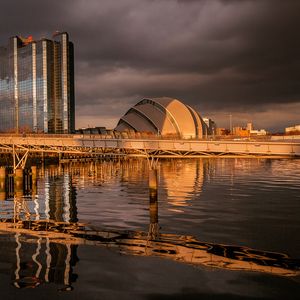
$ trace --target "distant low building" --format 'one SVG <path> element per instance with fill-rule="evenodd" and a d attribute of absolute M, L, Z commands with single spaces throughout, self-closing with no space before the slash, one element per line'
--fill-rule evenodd
<path fill-rule="evenodd" d="M 76 134 L 107 134 L 107 133 L 109 130 L 104 127 L 90 127 L 86 128 L 80 128 L 76 130 Z"/>
<path fill-rule="evenodd" d="M 259 135 L 260 136 L 267 135 L 267 131 L 265 129 L 262 129 L 258 130 L 250 130 L 250 135 Z"/>
<path fill-rule="evenodd" d="M 285 128 L 285 134 L 289 134 L 287 135 L 294 134 L 300 134 L 300 125 L 296 125 L 294 126 Z"/>
<path fill-rule="evenodd" d="M 267 135 L 267 131 L 264 129 L 258 129 L 260 130 L 254 129 L 253 123 L 249 123 L 251 122 L 247 123 L 246 128 L 245 127 L 241 127 L 239 126 L 233 127 L 233 135 L 243 137 L 256 136 L 260 136 Z"/>
<path fill-rule="evenodd" d="M 233 135 L 242 137 L 246 137 L 249 136 L 250 132 L 249 130 L 242 127 L 236 126 L 237 127 L 233 127 Z"/>
<path fill-rule="evenodd" d="M 216 128 L 216 135 L 219 136 L 225 135 L 229 135 L 230 132 L 231 131 L 225 128 Z"/>

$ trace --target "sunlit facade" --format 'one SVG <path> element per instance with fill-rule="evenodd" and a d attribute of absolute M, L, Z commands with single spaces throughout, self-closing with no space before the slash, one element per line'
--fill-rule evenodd
<path fill-rule="evenodd" d="M 191 107 L 177 99 L 166 97 L 160 98 L 147 98 L 140 101 L 126 112 L 124 116 L 120 119 L 116 128 L 114 129 L 117 131 L 124 131 L 145 132 L 161 136 L 179 138 L 202 138 L 204 134 L 208 132 L 208 127 L 202 119 L 199 113 Z"/>
<path fill-rule="evenodd" d="M 74 93 L 74 55 L 73 44 L 69 40 L 68 33 L 55 33 L 52 40 L 44 38 L 35 42 L 31 37 L 25 39 L 17 36 L 10 38 L 7 47 L 0 47 L 0 132 L 14 132 L 21 133 L 25 132 L 62 133 L 69 133 L 74 132 L 75 126 Z"/>

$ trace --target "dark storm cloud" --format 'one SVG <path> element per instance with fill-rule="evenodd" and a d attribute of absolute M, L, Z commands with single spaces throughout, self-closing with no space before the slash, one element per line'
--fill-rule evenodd
<path fill-rule="evenodd" d="M 32 34 L 36 37 L 49 36 L 57 29 L 68 31 L 75 45 L 76 55 L 77 119 L 99 118 L 95 123 L 101 123 L 101 119 L 116 119 L 143 96 L 170 96 L 180 98 L 202 111 L 225 111 L 248 112 L 252 114 L 266 112 L 278 104 L 300 104 L 300 83 L 299 79 L 300 61 L 300 41 L 298 37 L 298 28 L 300 28 L 300 1 L 261 0 L 253 1 L 199 0 L 195 1 L 163 0 L 137 0 L 105 1 L 95 0 L 33 1 L 1 0 L 0 18 L 1 22 L 0 32 L 1 44 L 5 43 L 8 36 L 19 34 L 25 35 Z"/>

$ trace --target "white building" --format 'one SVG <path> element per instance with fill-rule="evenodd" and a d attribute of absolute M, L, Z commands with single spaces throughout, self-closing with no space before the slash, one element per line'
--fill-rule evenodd
<path fill-rule="evenodd" d="M 285 133 L 289 134 L 290 133 L 295 132 L 299 131 L 297 132 L 300 132 L 300 125 L 296 125 L 294 126 L 285 128 Z"/>
<path fill-rule="evenodd" d="M 267 131 L 265 129 L 262 129 L 258 130 L 250 130 L 250 135 L 267 135 Z"/>

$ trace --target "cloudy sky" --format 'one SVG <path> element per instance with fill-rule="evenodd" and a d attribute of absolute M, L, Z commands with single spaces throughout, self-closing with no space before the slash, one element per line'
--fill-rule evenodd
<path fill-rule="evenodd" d="M 201 115 L 211 116 L 219 126 L 229 127 L 229 114 L 232 114 L 233 125 L 241 125 L 252 120 L 256 128 L 266 128 L 272 130 L 282 130 L 284 127 L 300 123 L 300 1 L 296 0 L 128 0 L 0 0 L 0 45 L 6 45 L 8 37 L 15 35 L 27 36 L 32 34 L 35 39 L 50 37 L 56 30 L 68 32 L 75 46 L 76 114 L 76 127 L 97 126 L 114 127 L 121 115 L 142 98 L 168 96 L 180 99 L 197 109 Z"/>

